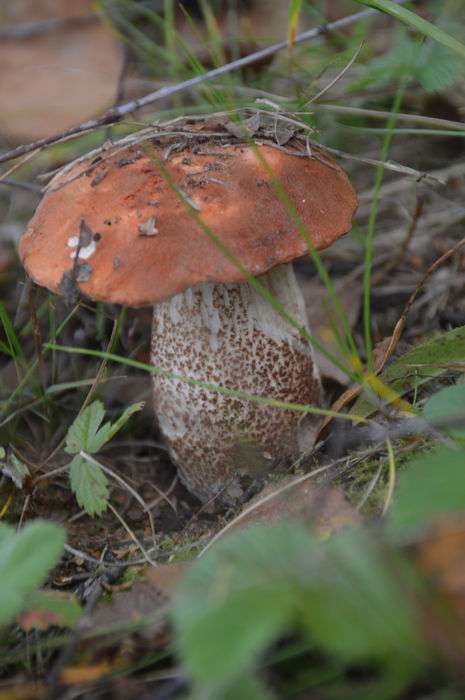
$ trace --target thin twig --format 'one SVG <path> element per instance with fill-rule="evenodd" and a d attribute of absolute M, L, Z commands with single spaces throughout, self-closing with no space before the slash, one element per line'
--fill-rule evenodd
<path fill-rule="evenodd" d="M 315 102 L 319 99 L 331 89 L 347 72 L 352 66 L 358 57 L 360 53 L 363 46 L 363 41 L 357 49 L 349 61 L 339 73 L 326 85 L 314 96 L 306 103 L 305 107 L 308 107 L 310 104 Z"/>
<path fill-rule="evenodd" d="M 324 104 L 320 103 L 315 105 L 315 108 L 336 113 L 355 115 L 385 120 L 391 113 L 387 111 L 370 109 L 343 105 L 331 104 Z M 434 127 L 440 127 L 452 130 L 465 131 L 465 124 L 461 122 L 438 118 L 429 116 L 403 113 L 399 113 L 397 117 L 399 121 L 409 121 Z"/>
<path fill-rule="evenodd" d="M 135 534 L 123 518 L 111 503 L 107 503 L 109 508 L 117 518 L 130 537 L 135 543 L 139 548 L 143 555 L 145 559 L 151 566 L 156 567 L 158 566 L 156 562 L 152 560 L 147 551 L 142 544 Z"/>
<path fill-rule="evenodd" d="M 53 144 L 68 138 L 76 136 L 91 130 L 117 123 L 129 114 L 141 108 L 184 90 L 190 89 L 208 80 L 245 67 L 275 54 L 288 48 L 288 41 L 283 41 L 216 68 L 209 71 L 173 85 L 165 86 L 142 97 L 109 110 L 100 117 L 86 121 L 59 134 L 44 138 L 29 144 L 25 144 L 0 155 L 0 163 L 8 161 L 30 152 Z M 370 8 L 314 28 L 300 34 L 295 39 L 295 44 L 300 44 L 332 31 L 346 26 L 379 12 Z M 403 4 L 408 0 L 393 0 L 398 4 Z"/>

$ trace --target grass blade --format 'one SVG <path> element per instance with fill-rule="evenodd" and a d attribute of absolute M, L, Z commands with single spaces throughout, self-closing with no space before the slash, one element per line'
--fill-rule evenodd
<path fill-rule="evenodd" d="M 282 401 L 262 396 L 250 394 L 242 390 L 233 389 L 216 384 L 197 380 L 187 376 L 177 374 L 165 369 L 111 353 L 96 350 L 46 343 L 44 347 L 45 349 L 85 355 L 101 358 L 107 361 L 115 362 L 154 374 L 202 388 L 206 390 L 241 399 L 286 410 L 293 410 L 311 414 L 341 418 L 357 422 L 365 420 L 360 416 L 344 414 L 308 405 Z"/>
<path fill-rule="evenodd" d="M 288 22 L 288 32 L 287 36 L 289 49 L 293 47 L 297 33 L 300 16 L 302 8 L 302 0 L 291 0 L 289 11 Z"/>

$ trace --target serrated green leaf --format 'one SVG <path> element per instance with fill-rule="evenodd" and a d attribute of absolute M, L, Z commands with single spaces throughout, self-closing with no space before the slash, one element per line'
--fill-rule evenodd
<path fill-rule="evenodd" d="M 90 405 L 75 420 L 69 429 L 67 434 L 65 450 L 70 454 L 77 454 L 82 450 L 91 454 L 98 452 L 124 425 L 133 414 L 141 410 L 144 404 L 142 402 L 133 404 L 127 408 L 115 423 L 108 422 L 101 426 L 105 414 L 105 410 L 101 401 L 95 401 Z"/>
<path fill-rule="evenodd" d="M 396 539 L 409 539 L 439 518 L 448 515 L 465 511 L 465 451 L 442 447 L 416 457 L 407 463 L 401 476 L 388 521 L 388 532 Z"/>
<path fill-rule="evenodd" d="M 142 401 L 141 402 L 130 405 L 114 423 L 108 422 L 103 425 L 98 431 L 94 437 L 93 443 L 93 448 L 92 452 L 98 452 L 101 448 L 105 444 L 113 438 L 120 429 L 124 426 L 131 416 L 142 409 L 144 405 Z"/>
<path fill-rule="evenodd" d="M 445 47 L 434 43 L 430 43 L 422 47 L 416 69 L 415 74 L 419 82 L 426 91 L 437 91 L 446 89 L 463 78 L 465 74 L 465 61 Z"/>
<path fill-rule="evenodd" d="M 49 522 L 38 520 L 27 525 L 19 532 L 4 524 L 0 524 L 0 626 L 8 623 L 18 614 L 25 604 L 25 598 L 39 587 L 44 581 L 49 571 L 58 561 L 61 555 L 65 539 L 64 530 L 59 526 Z"/>
<path fill-rule="evenodd" d="M 416 346 L 413 350 L 405 354 L 390 365 L 378 376 L 380 380 L 396 392 L 398 396 L 402 396 L 416 386 L 420 386 L 446 371 L 445 367 L 441 365 L 456 361 L 462 361 L 465 357 L 465 325 L 444 333 Z M 376 407 L 364 396 L 360 396 L 351 409 L 351 414 L 367 417 L 376 411 Z"/>
<path fill-rule="evenodd" d="M 75 455 L 70 465 L 70 480 L 72 489 L 80 506 L 91 516 L 100 515 L 106 510 L 108 499 L 108 481 L 102 469 L 96 465 L 91 464 L 79 455 Z"/>
<path fill-rule="evenodd" d="M 104 418 L 105 410 L 101 401 L 94 401 L 76 418 L 70 427 L 67 434 L 66 439 L 65 451 L 71 454 L 76 454 L 83 450 L 92 453 L 97 450 L 93 449 L 96 445 L 95 436 Z"/>

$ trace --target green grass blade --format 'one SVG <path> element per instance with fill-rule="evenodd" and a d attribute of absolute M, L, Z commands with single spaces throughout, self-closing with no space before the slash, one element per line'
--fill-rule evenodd
<path fill-rule="evenodd" d="M 387 126 L 387 133 L 385 137 L 381 153 L 381 163 L 377 170 L 373 196 L 368 223 L 367 235 L 365 245 L 364 277 L 363 281 L 364 285 L 363 318 L 366 358 L 367 368 L 370 373 L 373 369 L 374 362 L 373 355 L 373 347 L 371 323 L 371 285 L 373 261 L 375 229 L 379 207 L 381 186 L 383 181 L 385 169 L 384 163 L 387 159 L 392 142 L 394 129 L 408 79 L 406 78 L 402 82 L 396 94 Z"/>
<path fill-rule="evenodd" d="M 198 380 L 138 361 L 111 353 L 96 350 L 59 345 L 47 342 L 44 346 L 47 350 L 53 350 L 96 357 L 107 361 L 116 362 L 130 367 L 184 383 L 227 396 L 286 410 L 293 410 L 311 414 L 340 418 L 358 422 L 364 419 L 360 416 L 345 414 L 308 405 L 282 401 L 262 396 L 250 394 L 244 390 L 233 389 L 212 383 Z"/>
<path fill-rule="evenodd" d="M 3 327 L 6 337 L 8 346 L 12 357 L 21 362 L 25 361 L 25 357 L 22 348 L 21 343 L 17 335 L 4 305 L 1 301 L 0 303 L 0 321 Z"/>
<path fill-rule="evenodd" d="M 288 22 L 288 32 L 287 34 L 288 44 L 290 48 L 294 45 L 296 35 L 297 35 L 298 26 L 302 9 L 302 0 L 291 0 L 289 9 Z"/>

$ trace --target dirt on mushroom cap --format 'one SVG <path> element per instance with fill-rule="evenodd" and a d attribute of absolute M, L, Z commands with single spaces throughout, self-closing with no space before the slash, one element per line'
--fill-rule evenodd
<path fill-rule="evenodd" d="M 258 275 L 308 253 L 307 243 L 290 218 L 253 147 L 234 140 L 225 131 L 225 137 L 210 137 L 187 131 L 185 137 L 176 136 L 123 147 L 118 144 L 66 168 L 53 179 L 20 244 L 20 255 L 29 274 L 39 284 L 65 296 L 78 290 L 89 298 L 133 306 L 151 305 L 200 282 L 242 282 L 245 276 L 224 255 L 195 221 L 186 202 L 249 272 Z M 344 171 L 330 159 L 318 152 L 307 158 L 299 141 L 282 149 L 267 145 L 256 146 L 283 186 L 317 250 L 324 248 L 349 230 L 357 202 L 354 191 Z M 169 174 L 171 185 L 159 168 L 160 162 Z"/>

